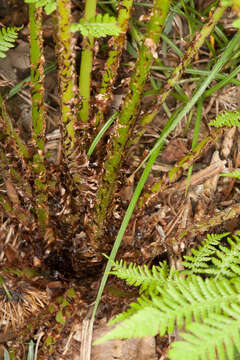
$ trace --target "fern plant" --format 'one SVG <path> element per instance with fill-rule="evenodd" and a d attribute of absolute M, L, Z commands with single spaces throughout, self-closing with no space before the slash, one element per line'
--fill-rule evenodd
<path fill-rule="evenodd" d="M 22 29 L 22 27 L 12 27 L 4 28 L 0 29 L 0 58 L 5 58 L 6 56 L 6 52 L 11 48 L 15 46 L 15 44 L 14 43 L 18 36 L 18 31 Z"/>
<path fill-rule="evenodd" d="M 189 360 L 222 359 L 234 359 L 236 349 L 240 350 L 240 280 L 238 276 L 240 272 L 239 262 L 240 252 L 240 235 L 233 235 L 233 239 L 228 237 L 228 233 L 207 235 L 202 244 L 197 250 L 192 250 L 192 256 L 185 256 L 183 263 L 186 269 L 181 272 L 170 270 L 164 262 L 150 270 L 146 266 L 142 267 L 132 263 L 128 265 L 122 261 L 114 263 L 112 273 L 118 277 L 126 280 L 128 284 L 140 286 L 141 295 L 136 303 L 132 303 L 127 311 L 119 315 L 109 323 L 111 324 L 121 321 L 119 325 L 101 339 L 96 341 L 96 344 L 109 339 L 118 338 L 140 337 L 150 335 L 155 337 L 159 332 L 161 336 L 173 333 L 176 326 L 180 329 L 185 329 L 180 335 L 183 340 L 174 342 L 171 346 L 168 356 L 172 359 L 177 360 L 184 358 Z M 220 244 L 224 240 L 227 246 Z M 205 279 L 199 275 L 205 273 Z"/>
<path fill-rule="evenodd" d="M 239 123 L 240 117 L 240 110 L 236 110 L 234 111 L 225 111 L 219 114 L 216 118 L 216 119 L 211 122 L 209 122 L 209 125 L 212 126 L 219 128 L 226 126 L 228 127 L 237 126 L 239 127 L 240 125 L 240 121 Z"/>
<path fill-rule="evenodd" d="M 85 0 L 84 18 L 72 30 L 80 30 L 84 36 L 81 43 L 81 65 L 80 74 L 76 70 L 76 54 L 71 29 L 72 2 L 67 0 L 26 0 L 29 4 L 30 32 L 31 43 L 30 52 L 32 56 L 31 67 L 31 88 L 33 108 L 31 143 L 24 144 L 11 124 L 3 101 L 0 97 L 1 123 L 4 135 L 0 137 L 7 143 L 1 149 L 1 170 L 7 191 L 0 196 L 0 203 L 4 216 L 14 220 L 25 233 L 31 244 L 36 243 L 45 250 L 55 247 L 62 250 L 63 239 L 66 246 L 76 239 L 82 225 L 90 239 L 87 245 L 89 252 L 80 253 L 87 265 L 89 261 L 89 253 L 94 261 L 98 261 L 104 245 L 109 250 L 108 241 L 113 239 L 105 239 L 105 232 L 121 169 L 130 139 L 137 122 L 142 125 L 151 122 L 161 106 L 223 14 L 226 8 L 220 3 L 195 39 L 182 60 L 169 78 L 165 89 L 159 93 L 156 104 L 146 114 L 148 121 L 137 118 L 141 113 L 141 102 L 147 80 L 156 55 L 160 37 L 170 8 L 171 1 L 154 0 L 152 9 L 130 82 L 128 94 L 125 98 L 109 139 L 105 159 L 96 171 L 89 164 L 86 155 L 91 137 L 97 130 L 97 126 L 104 123 L 121 60 L 121 54 L 126 42 L 126 33 L 129 23 L 133 0 L 124 0 L 120 2 L 117 11 L 117 20 L 109 16 L 96 14 L 96 0 Z M 201 299 L 201 312 L 199 317 L 203 320 L 208 316 L 208 312 L 215 311 L 219 314 L 223 311 L 222 296 L 226 306 L 237 301 L 238 291 L 233 276 L 227 288 L 225 279 L 218 279 L 219 286 L 209 301 L 207 290 L 215 286 L 214 274 L 205 281 L 197 275 L 187 275 L 186 282 L 173 270 L 163 264 L 151 270 L 132 266 L 130 278 L 125 265 L 125 277 L 141 288 L 142 293 L 137 303 L 132 305 L 125 317 L 126 321 L 134 319 L 140 323 L 147 313 L 149 318 L 149 330 L 138 328 L 138 334 L 142 335 L 146 330 L 153 334 L 157 333 L 161 326 L 161 333 L 171 332 L 176 324 L 180 327 L 192 317 L 198 322 L 198 312 L 195 307 Z M 43 13 L 41 7 L 49 14 L 56 9 L 55 20 L 56 28 L 56 54 L 60 104 L 59 128 L 61 137 L 59 147 L 59 163 L 56 167 L 48 162 L 45 144 L 47 143 L 44 95 L 43 47 L 42 28 Z M 212 69 L 211 73 L 202 84 L 194 96 L 177 116 L 172 118 L 160 136 L 135 191 L 119 231 L 111 256 L 115 256 L 127 225 L 150 171 L 164 140 L 193 106 L 213 79 L 228 60 L 239 41 L 240 35 L 236 34 Z M 98 100 L 98 114 L 90 105 L 90 75 L 93 69 L 92 64 L 94 45 L 94 37 L 112 35 L 117 37 L 109 42 L 109 55 L 106 64 Z M 62 312 L 55 321 L 63 323 Z M 59 202 L 60 206 L 56 213 L 54 204 Z M 159 313 L 163 314 L 160 323 Z M 92 318 L 96 312 L 95 306 Z"/>

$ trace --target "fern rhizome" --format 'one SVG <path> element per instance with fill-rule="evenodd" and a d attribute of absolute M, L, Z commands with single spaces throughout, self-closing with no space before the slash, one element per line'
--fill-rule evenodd
<path fill-rule="evenodd" d="M 122 322 L 96 343 L 115 338 L 124 338 L 161 335 L 172 334 L 176 328 L 184 330 L 180 334 L 182 340 L 173 342 L 168 355 L 171 359 L 178 360 L 185 359 L 189 360 L 208 359 L 236 359 L 236 354 L 240 349 L 240 281 L 239 277 L 240 271 L 239 259 L 240 255 L 240 232 L 229 237 L 229 233 L 207 235 L 198 249 L 192 249 L 192 256 L 184 256 L 183 264 L 185 269 L 179 272 L 169 268 L 165 262 L 157 266 L 153 266 L 151 270 L 146 266 L 142 267 L 132 263 L 128 265 L 124 262 L 115 262 L 111 273 L 124 280 L 131 285 L 140 286 L 140 296 L 136 302 L 130 304 L 130 308 L 125 312 L 116 316 L 110 323 Z"/>

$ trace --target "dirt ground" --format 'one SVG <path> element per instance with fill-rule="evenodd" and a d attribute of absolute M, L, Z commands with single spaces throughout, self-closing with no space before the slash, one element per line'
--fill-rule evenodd
<path fill-rule="evenodd" d="M 139 264 L 155 265 L 164 259 L 179 267 L 183 254 L 189 254 L 190 249 L 200 242 L 205 233 L 229 231 L 233 233 L 239 226 L 239 217 L 218 219 L 212 228 L 208 219 L 215 218 L 219 211 L 226 211 L 240 202 L 239 185 L 235 179 L 220 177 L 218 174 L 240 168 L 240 150 L 239 129 L 235 127 L 218 131 L 210 129 L 207 123 L 223 110 L 234 110 L 239 108 L 239 86 L 227 85 L 214 94 L 204 102 L 203 121 L 201 122 L 198 143 L 208 138 L 201 151 L 193 159 L 193 172 L 187 197 L 185 192 L 189 162 L 182 166 L 180 161 L 191 154 L 194 124 L 186 116 L 172 133 L 154 166 L 145 188 L 146 193 L 156 181 L 162 179 L 162 190 L 156 197 L 149 197 L 142 209 L 136 210 L 127 229 L 118 257 Z M 0 210 L 0 243 L 1 275 L 6 267 L 17 269 L 21 272 L 8 271 L 7 279 L 9 287 L 17 299 L 23 297 L 28 301 L 27 309 L 18 305 L 17 309 L 6 301 L 4 294 L 0 291 L 1 310 L 0 357 L 2 360 L 5 348 L 18 359 L 26 359 L 29 340 L 33 339 L 38 349 L 37 359 L 63 359 L 86 360 L 87 342 L 91 333 L 88 327 L 93 305 L 106 262 L 102 256 L 89 254 L 83 244 L 87 237 L 84 227 L 84 209 L 81 209 L 81 222 L 65 223 L 65 227 L 59 225 L 59 241 L 44 251 L 35 233 L 22 231 L 19 225 Z M 14 48 L 9 51 L 6 58 L 0 60 L 0 92 L 5 96 L 14 86 L 28 77 L 30 73 L 28 15 L 27 5 L 21 0 L 0 0 L 0 21 L 3 26 L 24 26 Z M 109 252 L 135 186 L 126 182 L 127 177 L 131 175 L 159 135 L 168 118 L 166 111 L 162 108 L 137 146 L 132 145 L 121 172 L 119 190 L 112 217 L 106 232 L 108 243 L 103 252 Z M 116 340 L 92 348 L 91 360 L 128 360 L 167 359 L 170 337 L 125 340 Z M 109 319 L 126 308 L 138 295 L 136 288 L 126 286 L 123 281 L 110 277 L 98 311 L 92 338 L 97 338 L 106 332 L 106 324 Z M 12 122 L 25 142 L 29 142 L 29 131 L 31 124 L 31 107 L 30 90 L 28 85 L 6 102 Z M 54 156 L 57 147 L 59 107 L 56 69 L 46 75 L 45 85 L 48 110 L 48 144 Z M 126 91 L 135 60 L 125 48 L 114 95 L 114 109 L 118 107 Z M 55 58 L 53 29 L 49 16 L 44 16 L 45 57 L 47 64 L 52 64 Z M 183 39 L 188 38 L 186 21 L 177 14 L 171 36 L 183 52 L 189 44 Z M 92 79 L 93 85 L 93 100 L 99 85 L 106 54 L 100 51 L 94 58 Z M 191 65 L 201 70 L 205 69 L 212 56 L 205 44 Z M 177 67 L 179 59 L 169 47 L 167 52 L 159 49 L 160 56 L 165 66 Z M 197 84 L 189 75 L 184 75 L 181 87 L 190 99 Z M 234 32 L 231 26 L 232 16 L 230 10 L 221 21 L 229 40 Z M 146 86 L 147 95 L 142 98 L 142 111 L 146 110 L 154 100 L 149 80 Z M 174 93 L 165 103 L 171 113 L 178 107 L 182 100 Z M 57 197 L 52 199 L 53 216 L 62 211 L 63 206 Z M 166 75 L 154 69 L 150 72 L 155 79 L 166 82 Z M 74 17 L 80 15 L 84 5 L 74 2 Z M 136 6 L 132 17 L 138 19 L 146 10 Z M 173 243 L 178 259 L 170 259 L 168 249 Z M 176 242 L 177 237 L 184 229 L 188 235 Z M 207 6 L 201 1 L 196 1 L 199 10 Z M 172 182 L 167 174 L 174 169 Z M 45 309 L 50 299 L 51 311 Z M 31 313 L 31 330 L 27 325 Z M 26 282 L 31 290 L 27 295 Z M 140 179 L 138 173 L 134 181 Z"/>

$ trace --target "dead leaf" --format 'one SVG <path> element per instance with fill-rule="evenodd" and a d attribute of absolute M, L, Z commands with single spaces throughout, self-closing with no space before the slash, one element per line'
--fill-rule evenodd
<path fill-rule="evenodd" d="M 187 153 L 188 151 L 185 140 L 181 138 L 176 138 L 172 140 L 171 140 L 167 146 L 163 151 L 161 154 L 161 161 L 165 163 L 171 163 L 180 161 Z"/>
<path fill-rule="evenodd" d="M 205 191 L 207 190 L 208 193 L 213 195 L 216 191 L 219 178 L 219 175 L 223 170 L 225 166 L 226 161 L 225 160 L 221 160 L 219 156 L 219 152 L 217 151 L 216 150 L 213 154 L 211 161 L 210 166 L 213 165 L 214 167 L 217 163 L 219 171 L 216 171 L 214 175 L 214 172 L 211 177 L 206 181 L 205 180 L 204 187 Z"/>
<path fill-rule="evenodd" d="M 227 131 L 227 133 L 225 135 L 222 145 L 221 155 L 222 153 L 222 155 L 225 159 L 229 157 L 233 144 L 234 138 L 236 131 L 236 127 L 234 127 Z"/>
<path fill-rule="evenodd" d="M 145 45 L 152 54 L 153 56 L 153 58 L 157 59 L 158 57 L 158 55 L 156 51 L 157 47 L 153 40 L 150 38 L 146 38 L 144 42 Z"/>
<path fill-rule="evenodd" d="M 5 186 L 6 184 L 7 193 L 9 198 L 13 204 L 14 205 L 15 205 L 19 206 L 20 204 L 18 195 L 16 190 L 14 186 L 11 181 L 5 178 L 4 180 Z"/>

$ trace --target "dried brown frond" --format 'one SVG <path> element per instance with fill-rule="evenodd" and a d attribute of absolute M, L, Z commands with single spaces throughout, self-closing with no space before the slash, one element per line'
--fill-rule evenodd
<path fill-rule="evenodd" d="M 34 286 L 25 280 L 20 280 L 20 278 L 15 276 L 5 275 L 2 277 L 4 284 L 0 286 L 0 328 L 4 333 L 10 327 L 14 329 L 22 327 L 27 318 L 31 316 L 35 316 L 48 302 L 48 298 L 47 293 L 43 291 Z"/>

